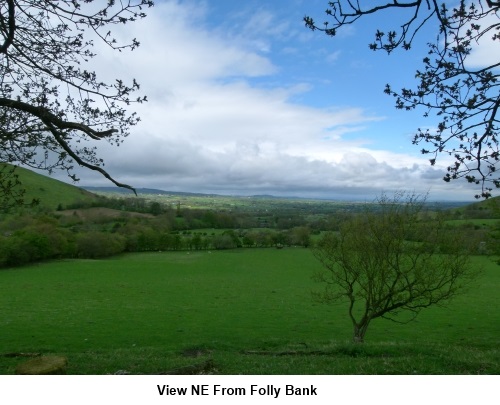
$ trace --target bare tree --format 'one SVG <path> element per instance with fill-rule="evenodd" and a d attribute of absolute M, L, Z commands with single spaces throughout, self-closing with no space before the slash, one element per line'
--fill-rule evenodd
<path fill-rule="evenodd" d="M 144 9 L 154 5 L 151 0 L 102 1 L 52 0 L 7 0 L 0 2 L 0 162 L 27 166 L 52 172 L 56 168 L 66 170 L 73 180 L 78 181 L 73 170 L 75 164 L 99 172 L 119 187 L 133 188 L 117 181 L 103 169 L 104 161 L 97 156 L 96 147 L 85 142 L 105 140 L 118 145 L 139 120 L 135 113 L 128 113 L 126 109 L 131 103 L 146 101 L 145 97 L 131 95 L 140 88 L 135 80 L 128 84 L 119 79 L 111 83 L 102 82 L 90 66 L 94 56 L 94 40 L 103 41 L 110 49 L 118 51 L 135 49 L 140 43 L 135 39 L 126 44 L 119 44 L 112 34 L 110 29 L 119 24 L 126 24 L 145 17 Z"/>
<path fill-rule="evenodd" d="M 364 1 L 339 0 L 329 2 L 329 7 L 326 11 L 329 20 L 319 27 L 311 17 L 304 17 L 306 26 L 314 30 L 320 30 L 333 37 L 342 27 L 357 23 L 366 16 L 376 14 L 395 25 L 397 20 L 403 18 L 398 28 L 387 32 L 376 30 L 375 39 L 369 46 L 373 51 L 382 50 L 390 53 L 399 48 L 410 50 L 421 31 L 437 28 L 435 41 L 428 44 L 428 53 L 423 59 L 423 68 L 416 71 L 418 86 L 413 89 L 405 88 L 396 92 L 388 84 L 384 92 L 396 98 L 396 108 L 406 110 L 422 107 L 426 116 L 432 115 L 437 118 L 436 130 L 418 128 L 413 140 L 414 144 L 424 144 L 421 153 L 431 155 L 430 162 L 433 166 L 440 155 L 450 155 L 455 161 L 448 167 L 444 180 L 448 182 L 455 179 L 464 178 L 471 183 L 481 185 L 481 193 L 475 196 L 489 198 L 493 189 L 500 187 L 500 178 L 497 173 L 500 158 L 499 139 L 500 95 L 499 91 L 500 57 L 492 63 L 477 67 L 467 62 L 475 44 L 491 40 L 497 47 L 496 55 L 500 55 L 500 2 L 479 0 L 473 1 L 458 0 L 455 7 L 433 0 L 382 1 Z"/>
<path fill-rule="evenodd" d="M 354 328 L 353 338 L 355 342 L 363 342 L 367 330 L 372 320 L 382 318 L 404 323 L 411 321 L 424 308 L 443 303 L 460 293 L 479 274 L 469 263 L 469 252 L 457 232 L 446 232 L 441 221 L 436 219 L 423 221 L 420 217 L 423 211 L 425 199 L 411 194 L 399 193 L 392 199 L 384 196 L 359 215 L 353 217 L 342 224 L 339 232 L 326 234 L 312 251 L 323 265 L 323 269 L 316 274 L 314 278 L 325 285 L 325 290 L 314 293 L 316 299 L 323 303 L 347 302 L 349 316 Z"/>

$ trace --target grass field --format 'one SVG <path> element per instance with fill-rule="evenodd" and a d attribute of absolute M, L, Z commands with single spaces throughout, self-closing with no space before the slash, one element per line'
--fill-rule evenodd
<path fill-rule="evenodd" d="M 373 322 L 362 345 L 350 343 L 352 330 L 344 305 L 328 306 L 312 302 L 310 292 L 319 287 L 309 277 L 318 264 L 308 249 L 247 249 L 234 251 L 149 253 L 131 254 L 102 261 L 80 260 L 59 261 L 16 269 L 0 271 L 0 374 L 13 374 L 16 366 L 31 354 L 61 354 L 69 359 L 68 374 L 112 374 L 120 370 L 133 374 L 159 374 L 187 370 L 181 368 L 204 364 L 203 373 L 232 374 L 500 374 L 500 267 L 486 257 L 475 258 L 476 263 L 484 267 L 484 274 L 467 294 L 451 302 L 448 308 L 435 307 L 422 312 L 414 323 L 403 325 L 378 319 Z"/>
<path fill-rule="evenodd" d="M 78 202 L 91 202 L 97 200 L 97 196 L 89 192 L 77 187 L 34 172 L 21 167 L 17 167 L 15 172 L 22 184 L 22 188 L 27 190 L 24 196 L 25 203 L 29 203 L 34 199 L 39 199 L 40 203 L 39 207 L 54 210 L 60 205 L 64 206 Z"/>

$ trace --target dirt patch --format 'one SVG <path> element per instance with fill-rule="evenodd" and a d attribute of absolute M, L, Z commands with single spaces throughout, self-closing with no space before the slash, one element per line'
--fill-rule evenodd
<path fill-rule="evenodd" d="M 194 348 L 188 348 L 183 350 L 181 353 L 184 357 L 191 357 L 193 358 L 200 357 L 211 354 L 212 352 L 213 351 L 202 348 L 192 347 Z"/>
<path fill-rule="evenodd" d="M 214 364 L 213 360 L 210 359 L 203 362 L 189 365 L 169 370 L 169 371 L 164 372 L 158 374 L 162 375 L 194 375 L 213 374 L 216 372 L 216 368 Z"/>

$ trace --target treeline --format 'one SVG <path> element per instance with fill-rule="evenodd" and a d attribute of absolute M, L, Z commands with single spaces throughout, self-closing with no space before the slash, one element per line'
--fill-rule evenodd
<path fill-rule="evenodd" d="M 68 258 L 97 259 L 128 252 L 228 249 L 238 248 L 302 246 L 309 247 L 312 237 L 324 231 L 336 231 L 344 220 L 355 213 L 348 211 L 316 215 L 291 210 L 277 211 L 259 210 L 255 211 L 192 209 L 177 204 L 172 206 L 135 198 L 102 198 L 96 202 L 75 204 L 70 207 L 61 207 L 55 212 L 22 212 L 0 218 L 0 267 L 13 267 L 44 260 Z M 481 247 L 477 253 L 500 254 L 500 229 L 477 229 L 470 224 L 450 226 L 449 232 L 466 232 L 469 240 L 473 245 Z M 432 220 L 430 215 L 426 220 Z"/>
<path fill-rule="evenodd" d="M 77 202 L 71 205 L 58 207 L 58 212 L 94 208 L 108 208 L 123 212 L 125 216 L 127 212 L 148 214 L 158 217 L 168 218 L 170 230 L 190 230 L 210 228 L 221 229 L 238 229 L 265 228 L 287 230 L 296 227 L 307 226 L 314 232 L 329 230 L 336 230 L 343 214 L 330 215 L 332 214 L 311 215 L 302 208 L 295 210 L 289 208 L 282 210 L 264 210 L 260 209 L 243 211 L 233 210 L 194 209 L 185 207 L 180 204 L 167 205 L 141 198 L 111 198 L 99 196 L 97 200 L 90 202 Z"/>
<path fill-rule="evenodd" d="M 56 216 L 50 215 L 18 215 L 0 223 L 0 267 L 12 267 L 45 260 L 68 258 L 99 259 L 127 252 L 227 249 L 261 247 L 310 246 L 311 230 L 305 226 L 284 230 L 264 229 L 229 229 L 193 230 L 185 229 L 191 222 L 190 217 L 178 217 L 169 213 L 150 218 L 129 216 L 125 212 L 122 217 L 115 218 L 96 212 L 92 218 L 83 220 L 75 210 L 73 214 Z M 216 214 L 210 216 L 212 224 L 229 225 Z"/>

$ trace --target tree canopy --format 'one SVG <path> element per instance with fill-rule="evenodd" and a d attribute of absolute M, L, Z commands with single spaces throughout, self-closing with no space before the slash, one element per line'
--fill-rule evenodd
<path fill-rule="evenodd" d="M 493 188 L 500 188 L 500 177 L 497 172 L 500 159 L 499 136 L 500 98 L 499 91 L 500 57 L 492 62 L 478 66 L 469 62 L 472 51 L 477 44 L 491 42 L 497 49 L 496 55 L 500 55 L 500 2 L 485 0 L 468 1 L 462 0 L 448 4 L 434 0 L 366 1 L 337 0 L 329 2 L 326 14 L 329 20 L 319 25 L 308 15 L 304 19 L 307 27 L 325 32 L 328 36 L 335 36 L 339 30 L 371 15 L 376 14 L 395 25 L 394 30 L 386 31 L 377 30 L 369 48 L 375 51 L 381 50 L 390 53 L 397 49 L 411 50 L 413 44 L 424 30 L 437 30 L 435 40 L 428 44 L 428 52 L 423 59 L 423 67 L 416 71 L 417 84 L 415 88 L 405 88 L 395 91 L 388 83 L 384 93 L 395 97 L 397 109 L 411 110 L 421 106 L 425 116 L 438 117 L 431 125 L 434 129 L 417 128 L 412 143 L 422 145 L 421 153 L 429 155 L 432 166 L 443 155 L 452 157 L 453 162 L 447 168 L 444 180 L 448 182 L 462 178 L 481 187 L 481 191 L 476 197 L 490 198 Z M 399 24 L 395 21 L 403 16 L 398 10 L 405 11 L 403 20 Z"/>
<path fill-rule="evenodd" d="M 106 140 L 118 145 L 140 119 L 136 114 L 127 112 L 127 107 L 132 103 L 146 101 L 145 96 L 132 96 L 140 87 L 134 79 L 130 84 L 118 78 L 111 82 L 103 82 L 90 64 L 95 56 L 95 41 L 102 41 L 113 51 L 134 50 L 140 43 L 135 39 L 125 44 L 119 43 L 110 30 L 118 24 L 126 24 L 146 16 L 145 9 L 154 5 L 151 0 L 130 0 L 125 2 L 84 0 L 43 1 L 31 0 L 7 0 L 0 3 L 0 162 L 17 164 L 50 171 L 64 169 L 73 180 L 78 180 L 73 170 L 75 164 L 99 172 L 119 187 L 133 188 L 116 180 L 103 168 L 104 162 L 97 155 L 94 141 Z"/>
<path fill-rule="evenodd" d="M 443 303 L 463 291 L 464 287 L 478 274 L 469 261 L 470 251 L 474 242 L 455 231 L 446 230 L 442 221 L 435 219 L 422 220 L 425 199 L 407 193 L 398 193 L 392 198 L 382 196 L 377 203 L 367 207 L 366 211 L 342 223 L 339 232 L 326 233 L 312 250 L 324 267 L 315 276 L 316 280 L 323 283 L 325 287 L 323 291 L 315 293 L 316 298 L 323 303 L 347 302 L 349 316 L 354 326 L 354 342 L 362 342 L 372 320 L 380 317 L 403 323 L 411 321 L 424 308 Z"/>

